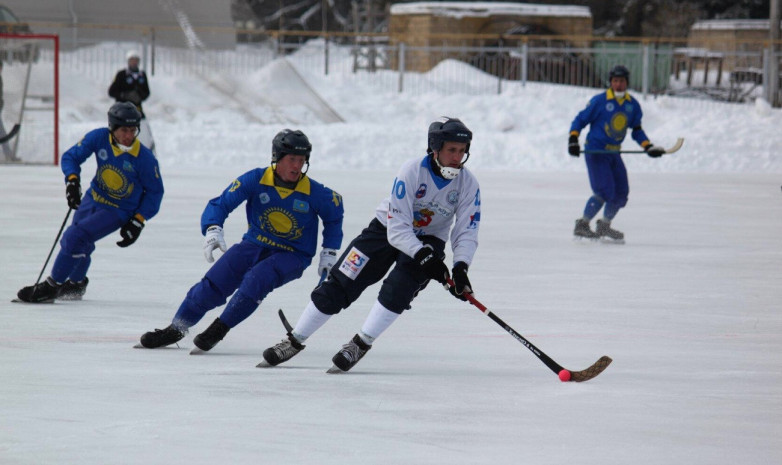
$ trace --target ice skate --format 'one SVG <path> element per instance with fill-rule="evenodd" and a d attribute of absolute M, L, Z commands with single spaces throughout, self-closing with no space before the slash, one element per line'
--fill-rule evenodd
<path fill-rule="evenodd" d="M 211 350 L 217 343 L 223 339 L 230 329 L 227 325 L 217 318 L 206 330 L 195 337 L 193 341 L 197 348 L 191 351 L 191 355 L 199 354 Z"/>
<path fill-rule="evenodd" d="M 163 329 L 156 329 L 141 336 L 140 343 L 134 347 L 139 348 L 144 348 L 153 349 L 170 345 L 179 341 L 185 336 L 187 331 L 180 330 L 172 324 Z"/>
<path fill-rule="evenodd" d="M 293 337 L 291 333 L 288 333 L 288 337 L 284 339 L 279 343 L 267 349 L 263 352 L 263 356 L 264 360 L 259 363 L 256 367 L 271 367 L 276 366 L 291 359 L 305 348 L 305 345 L 301 344 Z"/>
<path fill-rule="evenodd" d="M 60 289 L 57 299 L 60 300 L 75 301 L 82 300 L 82 298 L 85 294 L 89 279 L 85 277 L 81 282 L 74 282 L 69 279 L 64 283 Z"/>
<path fill-rule="evenodd" d="M 372 346 L 367 344 L 356 334 L 349 343 L 345 344 L 342 348 L 332 359 L 334 366 L 327 371 L 327 373 L 342 373 L 348 371 L 358 363 L 371 348 Z"/>
<path fill-rule="evenodd" d="M 43 282 L 33 286 L 27 286 L 18 291 L 17 296 L 19 301 L 29 303 L 52 303 L 58 295 L 62 285 L 58 284 L 51 278 L 48 278 Z"/>
<path fill-rule="evenodd" d="M 574 239 L 589 239 L 594 240 L 599 238 L 599 235 L 595 232 L 591 230 L 590 226 L 588 221 L 582 218 L 580 218 L 575 221 L 574 235 Z"/>
<path fill-rule="evenodd" d="M 600 237 L 601 241 L 606 243 L 623 244 L 625 243 L 623 233 L 610 227 L 610 222 L 599 219 L 597 222 L 596 234 Z"/>

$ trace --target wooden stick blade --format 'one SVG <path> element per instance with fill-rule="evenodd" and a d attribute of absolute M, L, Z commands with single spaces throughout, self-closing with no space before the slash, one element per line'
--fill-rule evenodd
<path fill-rule="evenodd" d="M 667 154 L 671 154 L 676 152 L 677 151 L 683 146 L 684 138 L 677 138 L 677 140 L 674 145 L 670 148 L 666 149 L 665 153 Z"/>
<path fill-rule="evenodd" d="M 594 378 L 604 371 L 611 363 L 612 359 L 607 356 L 603 356 L 598 360 L 585 370 L 575 372 L 571 372 L 570 381 L 578 382 L 582 382 L 590 380 Z"/>

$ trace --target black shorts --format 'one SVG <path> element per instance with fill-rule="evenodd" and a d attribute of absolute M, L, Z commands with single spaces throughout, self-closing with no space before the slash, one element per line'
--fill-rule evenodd
<path fill-rule="evenodd" d="M 410 304 L 417 294 L 426 287 L 429 280 L 418 265 L 407 255 L 389 244 L 386 229 L 379 220 L 373 219 L 367 227 L 347 246 L 326 280 L 311 293 L 312 301 L 321 312 L 332 315 L 336 314 L 354 302 L 367 287 L 378 282 L 388 273 L 379 291 L 378 300 L 384 307 L 396 313 L 401 313 L 410 308 Z M 445 242 L 434 236 L 422 236 L 418 238 L 433 248 L 440 258 L 444 259 Z"/>

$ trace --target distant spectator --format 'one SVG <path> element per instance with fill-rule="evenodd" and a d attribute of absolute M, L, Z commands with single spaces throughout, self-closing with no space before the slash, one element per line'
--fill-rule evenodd
<path fill-rule="evenodd" d="M 138 52 L 131 50 L 126 55 L 127 63 L 127 67 L 118 71 L 113 82 L 109 87 L 108 94 L 118 102 L 129 102 L 134 104 L 142 115 L 140 131 L 138 137 L 141 142 L 156 154 L 154 141 L 150 127 L 142 107 L 142 102 L 146 100 L 150 94 L 148 79 L 145 72 L 140 69 L 140 56 Z"/>

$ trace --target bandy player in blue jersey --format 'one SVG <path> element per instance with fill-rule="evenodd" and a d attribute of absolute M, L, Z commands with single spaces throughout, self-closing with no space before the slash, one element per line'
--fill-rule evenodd
<path fill-rule="evenodd" d="M 302 276 L 316 252 L 319 219 L 323 221 L 322 248 L 318 270 L 324 272 L 334 264 L 343 237 L 342 226 L 344 210 L 340 194 L 306 176 L 312 147 L 305 133 L 286 129 L 276 135 L 272 143 L 272 162 L 270 167 L 254 169 L 240 176 L 229 185 L 220 196 L 210 200 L 202 215 L 201 226 L 205 238 L 204 253 L 208 262 L 214 262 L 213 251 L 218 248 L 225 252 L 207 272 L 203 279 L 190 289 L 168 327 L 146 333 L 141 337 L 140 346 L 146 348 L 158 348 L 178 342 L 208 311 L 224 304 L 231 297 L 221 315 L 203 332 L 194 338 L 194 344 L 202 351 L 209 351 L 234 327 L 251 315 L 267 295 L 275 289 Z M 245 201 L 248 229 L 241 242 L 226 250 L 222 227 L 229 214 Z"/>
<path fill-rule="evenodd" d="M 85 293 L 89 281 L 87 276 L 96 242 L 119 229 L 123 239 L 116 244 L 126 248 L 137 240 L 146 222 L 158 213 L 164 193 L 164 189 L 157 160 L 151 151 L 138 140 L 141 115 L 134 105 L 125 102 L 112 105 L 108 112 L 108 128 L 98 128 L 87 133 L 81 141 L 66 151 L 62 156 L 61 169 L 65 176 L 67 203 L 75 211 L 72 223 L 66 230 L 60 242 L 61 248 L 55 260 L 49 277 L 42 283 L 24 288 L 17 293 L 20 300 L 33 303 L 50 302 L 55 299 L 68 300 L 80 300 Z M 81 165 L 95 153 L 97 168 L 83 199 L 81 193 Z"/>
<path fill-rule="evenodd" d="M 354 302 L 366 288 L 385 277 L 378 296 L 361 329 L 332 359 L 334 366 L 329 372 L 344 372 L 350 370 L 370 349 L 375 340 L 410 306 L 413 299 L 433 279 L 445 285 L 450 275 L 444 262 L 446 241 L 450 238 L 453 255 L 452 277 L 455 285 L 449 289 L 453 295 L 465 301 L 464 292 L 473 292 L 467 273 L 477 248 L 480 217 L 480 192 L 478 180 L 463 166 L 468 157 L 472 134 L 460 120 L 451 117 L 430 124 L 427 155 L 410 160 L 403 165 L 393 183 L 390 196 L 377 206 L 375 219 L 348 245 L 326 280 L 311 293 L 311 299 L 295 326 L 281 342 L 264 351 L 261 366 L 274 366 L 288 360 L 304 349 L 303 343 L 331 317 Z"/>
<path fill-rule="evenodd" d="M 590 99 L 585 109 L 578 113 L 571 124 L 568 143 L 568 151 L 571 156 L 578 157 L 580 153 L 578 138 L 581 130 L 589 124 L 590 128 L 586 138 L 585 157 L 592 194 L 586 204 L 582 217 L 575 221 L 574 238 L 601 239 L 608 242 L 624 243 L 624 233 L 611 228 L 611 223 L 618 211 L 627 204 L 629 192 L 629 185 L 626 169 L 620 153 L 621 145 L 630 129 L 631 136 L 646 152 L 650 157 L 658 158 L 666 152 L 663 148 L 653 145 L 641 127 L 642 113 L 640 103 L 627 92 L 630 74 L 626 67 L 618 65 L 609 72 L 610 88 Z M 591 230 L 589 223 L 598 213 L 603 208 L 603 218 L 597 220 L 595 232 Z"/>

